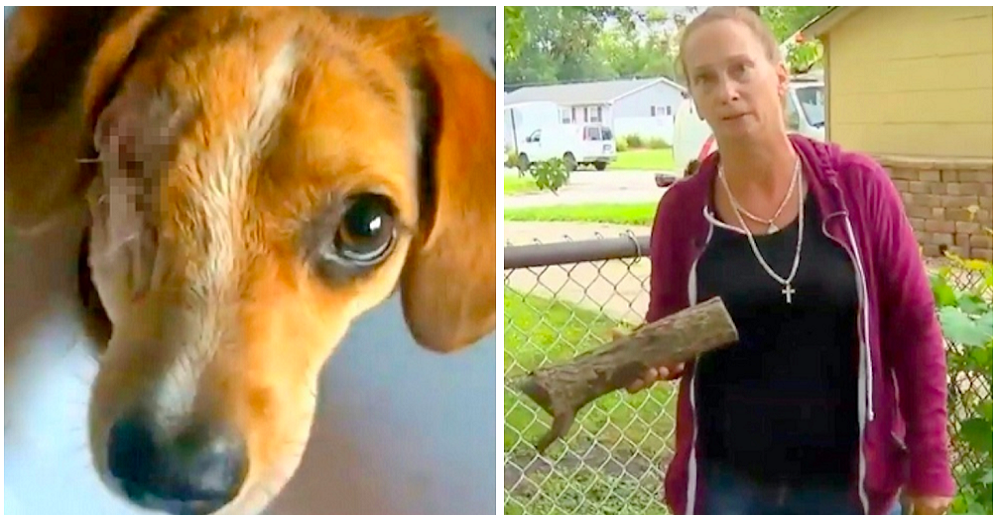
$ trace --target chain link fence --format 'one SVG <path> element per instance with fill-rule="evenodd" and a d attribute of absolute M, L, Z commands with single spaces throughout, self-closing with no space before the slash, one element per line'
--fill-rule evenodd
<path fill-rule="evenodd" d="M 943 274 L 949 286 L 964 294 L 982 295 L 982 299 L 989 305 L 983 317 L 988 317 L 989 348 L 985 349 L 976 347 L 974 340 L 967 345 L 951 341 L 947 345 L 949 376 L 948 400 L 949 404 L 949 417 L 948 432 L 952 442 L 952 472 L 958 482 L 959 496 L 953 506 L 971 514 L 992 514 L 992 399 L 992 265 L 987 272 L 966 269 L 945 263 Z M 935 271 L 942 274 L 942 263 L 938 261 Z M 968 302 L 960 302 L 956 308 L 973 305 Z M 941 320 L 943 324 L 951 316 L 947 316 L 942 311 Z"/>
<path fill-rule="evenodd" d="M 533 446 L 547 431 L 553 419 L 516 389 L 517 380 L 538 367 L 569 359 L 606 343 L 614 327 L 628 328 L 642 323 L 648 305 L 649 283 L 648 237 L 626 235 L 622 237 L 505 247 L 504 308 L 505 514 L 666 514 L 662 499 L 662 482 L 665 466 L 673 454 L 674 417 L 677 382 L 659 383 L 652 389 L 633 395 L 622 391 L 606 395 L 581 409 L 568 436 L 552 445 L 545 455 L 539 455 Z M 950 431 L 957 439 L 960 421 L 987 400 L 992 404 L 992 383 L 972 373 L 952 373 L 951 391 L 953 418 Z M 956 442 L 955 469 L 992 467 L 992 460 Z M 952 284 L 961 288 L 981 281 L 965 272 L 952 272 Z"/>

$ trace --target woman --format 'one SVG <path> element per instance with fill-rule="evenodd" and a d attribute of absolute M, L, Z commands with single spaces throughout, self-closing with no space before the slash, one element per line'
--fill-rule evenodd
<path fill-rule="evenodd" d="M 946 368 L 942 337 L 921 255 L 898 195 L 884 170 L 868 157 L 786 133 L 783 111 L 789 76 L 773 36 L 754 13 L 744 8 L 714 7 L 697 17 L 686 29 L 681 44 L 681 62 L 698 114 L 709 122 L 719 149 L 706 159 L 694 175 L 675 184 L 660 201 L 651 238 L 651 302 L 646 319 L 650 322 L 716 295 L 723 297 L 741 336 L 738 344 L 702 356 L 688 366 L 656 368 L 629 388 L 635 392 L 659 379 L 680 377 L 675 454 L 666 474 L 666 501 L 674 513 L 737 514 L 883 514 L 900 511 L 900 490 L 918 513 L 943 514 L 955 492 L 948 461 L 946 425 Z"/>

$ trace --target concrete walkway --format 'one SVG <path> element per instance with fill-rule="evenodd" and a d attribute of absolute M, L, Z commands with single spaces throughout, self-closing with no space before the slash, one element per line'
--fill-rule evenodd
<path fill-rule="evenodd" d="M 652 171 L 623 171 L 598 172 L 592 171 L 581 171 L 572 173 L 570 183 L 562 188 L 555 194 L 547 191 L 523 195 L 505 197 L 503 203 L 506 208 L 596 203 L 628 203 L 658 201 L 664 190 L 655 184 L 655 174 L 660 173 L 671 173 Z"/>

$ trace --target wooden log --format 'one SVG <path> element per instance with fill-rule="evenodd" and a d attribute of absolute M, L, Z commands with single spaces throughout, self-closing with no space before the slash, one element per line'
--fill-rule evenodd
<path fill-rule="evenodd" d="M 566 435 L 573 423 L 576 413 L 584 406 L 601 396 L 623 388 L 642 377 L 649 369 L 690 361 L 700 354 L 738 342 L 738 334 L 731 317 L 721 298 L 716 297 L 643 326 L 630 334 L 616 339 L 590 352 L 584 353 L 567 362 L 544 367 L 530 373 L 519 386 L 520 390 L 553 417 L 552 427 L 536 446 L 541 454 L 556 440 Z"/>

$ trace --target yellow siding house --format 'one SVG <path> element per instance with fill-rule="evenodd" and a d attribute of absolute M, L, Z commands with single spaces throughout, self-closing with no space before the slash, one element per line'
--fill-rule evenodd
<path fill-rule="evenodd" d="M 993 7 L 837 7 L 802 30 L 807 37 L 818 37 L 824 45 L 824 66 L 827 85 L 827 138 L 848 148 L 881 154 L 992 158 L 993 40 Z"/>
<path fill-rule="evenodd" d="M 826 87 L 826 138 L 846 148 L 872 154 L 888 170 L 907 208 L 908 217 L 926 255 L 935 256 L 947 251 L 977 258 L 992 258 L 992 244 L 993 158 L 993 7 L 922 7 L 835 7 L 803 29 L 803 36 L 820 39 L 824 48 L 824 67 Z"/>

